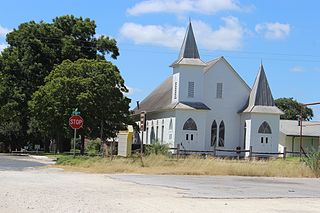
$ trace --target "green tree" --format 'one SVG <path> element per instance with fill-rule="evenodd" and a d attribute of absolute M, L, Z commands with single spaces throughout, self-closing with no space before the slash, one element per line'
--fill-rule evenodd
<path fill-rule="evenodd" d="M 67 122 L 73 110 L 77 108 L 81 111 L 81 115 L 84 119 L 84 125 L 81 131 L 82 136 L 86 135 L 92 138 L 100 137 L 101 133 L 103 138 L 114 137 L 119 130 L 123 129 L 130 119 L 129 112 L 129 107 L 130 99 L 126 98 L 123 93 L 128 91 L 118 69 L 110 62 L 103 60 L 96 60 L 80 59 L 74 62 L 67 60 L 60 65 L 56 66 L 46 79 L 46 83 L 35 92 L 29 104 L 33 117 L 37 126 L 42 131 L 48 132 L 58 140 L 63 135 L 67 135 L 71 136 L 70 129 Z"/>
<path fill-rule="evenodd" d="M 93 20 L 74 17 L 69 15 L 55 18 L 52 23 L 47 23 L 42 21 L 38 23 L 32 21 L 20 24 L 19 27 L 8 34 L 6 39 L 9 46 L 0 54 L 0 118 L 2 122 L 0 125 L 0 132 L 15 148 L 19 148 L 22 144 L 28 142 L 28 131 L 33 134 L 36 129 L 29 129 L 30 123 L 30 115 L 27 104 L 36 90 L 44 84 L 44 79 L 52 70 L 54 66 L 60 64 L 67 59 L 73 61 L 83 58 L 86 59 L 98 59 L 105 60 L 105 55 L 109 53 L 114 60 L 119 56 L 119 51 L 115 40 L 105 36 L 95 37 L 96 24 Z M 15 144 L 16 140 L 20 143 Z"/>
<path fill-rule="evenodd" d="M 281 119 L 292 120 L 297 120 L 299 117 L 302 104 L 298 102 L 294 99 L 292 97 L 290 98 L 280 98 L 275 100 L 275 103 L 278 108 L 282 110 L 285 114 L 283 115 L 281 115 Z M 311 120 L 313 116 L 313 112 L 311 108 L 305 107 L 303 107 L 302 116 L 303 120 L 307 120 L 307 121 Z"/>

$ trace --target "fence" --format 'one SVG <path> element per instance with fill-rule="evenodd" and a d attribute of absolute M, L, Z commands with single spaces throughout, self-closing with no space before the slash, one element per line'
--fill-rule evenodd
<path fill-rule="evenodd" d="M 285 148 L 284 146 L 283 152 L 273 152 L 275 153 L 269 152 L 257 152 L 253 151 L 252 146 L 250 146 L 249 150 L 241 149 L 220 149 L 222 148 L 217 149 L 215 146 L 213 150 L 207 151 L 195 150 L 191 150 L 181 149 L 180 144 L 178 144 L 176 148 L 171 148 L 169 149 L 177 152 L 175 153 L 178 159 L 180 156 L 181 155 L 198 154 L 200 154 L 198 153 L 207 155 L 220 156 L 216 153 L 219 152 L 229 152 L 237 154 L 233 156 L 235 156 L 240 157 L 241 153 L 249 153 L 248 158 L 251 159 L 254 157 L 264 157 L 277 156 L 282 155 L 283 159 L 286 159 L 288 153 L 289 154 L 300 154 L 300 152 L 287 152 L 286 146 Z"/>

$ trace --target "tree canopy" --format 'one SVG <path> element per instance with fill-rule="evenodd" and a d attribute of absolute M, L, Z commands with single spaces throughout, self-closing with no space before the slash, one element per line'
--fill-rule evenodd
<path fill-rule="evenodd" d="M 275 100 L 275 103 L 278 108 L 282 110 L 285 114 L 283 115 L 281 115 L 281 119 L 292 120 L 298 120 L 300 116 L 300 112 L 302 104 L 298 102 L 294 99 L 292 97 L 290 98 L 280 98 Z M 307 121 L 311 120 L 313 116 L 313 112 L 311 108 L 305 107 L 303 107 L 302 115 L 302 119 Z"/>
<path fill-rule="evenodd" d="M 84 129 L 85 134 L 94 138 L 100 137 L 101 131 L 101 127 L 103 127 L 103 138 L 115 137 L 115 133 L 121 129 L 128 122 L 129 116 L 129 106 L 130 100 L 123 95 L 123 92 L 127 92 L 124 82 L 116 66 L 109 62 L 101 60 L 96 60 L 80 59 L 75 62 L 68 60 L 64 61 L 61 65 L 56 66 L 46 79 L 44 85 L 39 88 L 33 95 L 32 99 L 29 103 L 34 123 L 38 129 L 55 135 L 59 133 L 69 134 L 70 130 L 67 120 L 75 108 L 79 109 L 85 121 L 83 130 Z"/>
<path fill-rule="evenodd" d="M 118 59 L 119 53 L 116 40 L 112 39 L 107 36 L 96 36 L 96 25 L 94 20 L 79 18 L 69 15 L 54 18 L 51 23 L 30 21 L 19 25 L 18 28 L 7 34 L 6 40 L 9 46 L 4 49 L 0 55 L 0 118 L 2 122 L 0 124 L 0 139 L 10 143 L 15 148 L 19 148 L 33 137 L 33 131 L 36 126 L 35 120 L 31 115 L 28 107 L 28 103 L 32 98 L 34 93 L 45 84 L 51 81 L 52 75 L 45 80 L 54 68 L 66 60 L 70 63 L 82 59 L 106 61 L 106 56 L 109 55 L 114 59 Z M 118 87 L 123 91 L 124 87 Z M 111 69 L 115 71 L 116 67 Z"/>

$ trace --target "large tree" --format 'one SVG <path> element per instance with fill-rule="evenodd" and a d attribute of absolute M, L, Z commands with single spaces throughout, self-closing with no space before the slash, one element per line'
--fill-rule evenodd
<path fill-rule="evenodd" d="M 83 58 L 86 59 L 98 59 L 105 60 L 105 54 L 110 54 L 112 58 L 116 59 L 119 53 L 115 40 L 105 36 L 95 37 L 96 33 L 95 31 L 96 25 L 94 21 L 89 19 L 77 18 L 73 16 L 62 16 L 54 19 L 52 23 L 47 23 L 42 21 L 38 23 L 32 21 L 18 25 L 20 26 L 8 34 L 6 39 L 9 45 L 0 55 L 0 117 L 1 121 L 0 130 L 0 134 L 16 148 L 28 140 L 27 133 L 30 120 L 30 116 L 27 103 L 31 99 L 32 95 L 38 88 L 44 84 L 44 79 L 52 70 L 54 66 L 60 64 L 67 59 L 73 61 Z M 19 141 L 18 145 L 13 142 Z"/>
<path fill-rule="evenodd" d="M 299 119 L 300 115 L 301 108 L 302 104 L 298 102 L 294 99 L 292 97 L 290 98 L 280 98 L 275 100 L 275 102 L 276 106 L 282 110 L 285 114 L 283 115 L 281 115 L 281 119 L 291 120 L 295 120 Z M 311 120 L 313 116 L 313 112 L 311 108 L 305 107 L 303 107 L 302 115 L 302 119 L 307 121 Z"/>
<path fill-rule="evenodd" d="M 75 108 L 79 109 L 84 120 L 84 127 L 81 133 L 93 138 L 100 137 L 103 132 L 103 138 L 114 137 L 117 131 L 123 128 L 129 121 L 129 106 L 130 100 L 123 95 L 123 92 L 127 92 L 127 89 L 117 67 L 111 63 L 104 60 L 91 60 L 81 59 L 74 62 L 67 60 L 53 70 L 46 79 L 44 85 L 39 88 L 34 94 L 32 99 L 29 104 L 33 117 L 33 123 L 36 124 L 36 128 L 46 132 L 50 132 L 58 141 L 61 136 L 70 134 L 70 129 L 68 126 L 68 119 Z"/>

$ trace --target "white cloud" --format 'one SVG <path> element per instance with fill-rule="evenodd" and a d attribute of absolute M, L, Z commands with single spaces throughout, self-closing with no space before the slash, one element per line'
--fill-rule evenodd
<path fill-rule="evenodd" d="M 5 49 L 8 45 L 4 43 L 0 43 L 0 52 L 4 51 L 2 50 Z"/>
<path fill-rule="evenodd" d="M 129 91 L 128 93 L 125 93 L 129 96 L 134 95 L 138 93 L 142 92 L 142 90 L 138 88 L 134 88 L 129 86 L 126 86 Z"/>
<path fill-rule="evenodd" d="M 3 28 L 0 24 L 0 37 L 5 37 L 7 33 L 8 33 L 12 30 L 4 27 Z"/>
<path fill-rule="evenodd" d="M 278 22 L 272 23 L 268 22 L 270 23 L 265 23 L 257 24 L 255 27 L 255 31 L 258 33 L 262 33 L 266 39 L 275 40 L 283 39 L 290 35 L 290 25 L 288 24 L 283 24 Z"/>
<path fill-rule="evenodd" d="M 205 14 L 211 14 L 216 13 L 220 11 L 237 10 L 242 10 L 237 0 L 145 0 L 138 3 L 131 8 L 126 11 L 131 15 L 138 15 L 150 13 L 156 13 L 163 12 L 170 13 L 179 14 L 187 12 L 193 12 Z"/>
<path fill-rule="evenodd" d="M 239 49 L 242 45 L 242 39 L 245 32 L 244 27 L 240 23 L 238 19 L 230 16 L 222 18 L 224 24 L 217 29 L 213 29 L 211 26 L 204 22 L 200 21 L 194 21 L 192 22 L 197 43 L 199 48 L 210 50 L 234 50 Z M 132 40 L 137 44 L 149 44 L 173 48 L 180 48 L 186 31 L 185 27 L 168 26 L 156 25 L 143 25 L 132 23 L 125 23 L 120 30 L 120 35 L 124 38 Z"/>
<path fill-rule="evenodd" d="M 153 44 L 161 46 L 169 47 L 174 48 L 178 47 L 179 40 L 181 43 L 181 38 L 183 38 L 184 34 L 185 28 L 181 27 L 168 26 L 154 25 L 143 25 L 132 23 L 126 23 L 121 27 L 120 31 L 120 35 L 125 38 L 133 40 L 135 44 Z"/>
<path fill-rule="evenodd" d="M 290 71 L 296 73 L 305 72 L 305 69 L 303 67 L 299 66 L 295 66 L 291 68 Z"/>
<path fill-rule="evenodd" d="M 225 24 L 217 29 L 213 29 L 207 24 L 201 21 L 196 21 L 194 24 L 194 28 L 195 34 L 198 38 L 198 43 L 201 48 L 209 50 L 236 50 L 242 47 L 242 40 L 245 30 L 237 18 L 231 16 L 222 18 Z"/>

